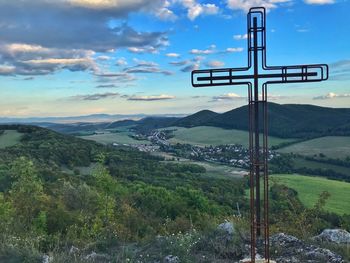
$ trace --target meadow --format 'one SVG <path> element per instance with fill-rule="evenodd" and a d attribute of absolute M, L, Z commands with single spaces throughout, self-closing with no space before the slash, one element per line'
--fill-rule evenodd
<path fill-rule="evenodd" d="M 230 129 L 231 130 L 216 127 L 201 126 L 191 128 L 175 127 L 170 127 L 166 129 L 174 129 L 174 137 L 170 139 L 170 142 L 175 143 L 185 143 L 197 145 L 202 146 L 212 145 L 233 144 L 240 144 L 244 146 L 244 147 L 248 147 L 248 132 L 246 131 Z M 278 145 L 282 143 L 294 141 L 294 139 L 285 139 L 274 137 L 269 136 L 269 145 L 271 146 Z"/>
<path fill-rule="evenodd" d="M 97 134 L 85 136 L 80 136 L 80 138 L 91 140 L 104 144 L 110 144 L 114 143 L 123 144 L 150 144 L 150 142 L 145 140 L 136 140 L 128 136 L 133 134 L 131 132 L 123 131 L 119 131 L 117 132 L 105 133 L 101 134 Z"/>
<path fill-rule="evenodd" d="M 331 158 L 335 158 L 344 159 L 348 156 L 350 156 L 350 136 L 325 136 L 327 137 L 322 137 L 302 142 L 293 144 L 289 146 L 277 150 L 282 153 L 291 153 L 291 152 L 307 156 L 320 155 L 318 154 L 323 153 L 326 157 Z"/>
<path fill-rule="evenodd" d="M 4 131 L 0 136 L 0 149 L 3 149 L 7 147 L 13 146 L 20 142 L 20 138 L 21 139 L 23 134 L 22 134 L 15 130 L 4 130 Z"/>
<path fill-rule="evenodd" d="M 211 163 L 204 161 L 195 161 L 180 157 L 175 157 L 172 155 L 168 153 L 164 152 L 153 152 L 152 155 L 160 156 L 165 158 L 165 162 L 173 162 L 181 164 L 189 164 L 198 165 L 204 167 L 206 171 L 204 175 L 207 176 L 217 178 L 223 178 L 227 177 L 242 178 L 248 173 L 247 171 L 240 168 L 230 166 L 221 164 Z"/>
<path fill-rule="evenodd" d="M 306 167 L 312 169 L 317 169 L 332 170 L 338 173 L 341 173 L 349 176 L 350 178 L 350 167 L 348 167 L 332 164 L 327 163 L 323 162 L 319 162 L 310 160 L 303 159 L 303 158 L 298 157 L 294 159 L 293 158 L 295 168 L 301 168 Z"/>
<path fill-rule="evenodd" d="M 314 177 L 306 176 L 295 174 L 277 174 L 275 175 L 271 175 L 271 182 L 277 182 L 285 185 L 297 191 L 300 199 L 306 207 L 312 207 L 317 201 L 320 194 L 324 191 L 327 191 L 331 194 L 325 205 L 325 210 L 341 215 L 346 214 L 350 214 L 350 183 L 327 179 L 319 177 Z"/>

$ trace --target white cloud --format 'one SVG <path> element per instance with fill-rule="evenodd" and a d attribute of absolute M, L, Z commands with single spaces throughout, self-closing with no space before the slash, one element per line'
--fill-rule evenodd
<path fill-rule="evenodd" d="M 199 16 L 202 15 L 214 15 L 218 13 L 219 11 L 219 7 L 214 4 L 208 4 L 210 3 L 205 4 L 201 4 L 194 0 L 177 0 L 174 2 L 178 2 L 182 5 L 187 9 L 187 16 L 190 20 L 194 20 L 195 19 Z"/>
<path fill-rule="evenodd" d="M 176 58 L 180 57 L 180 54 L 176 53 L 167 53 L 166 55 L 167 57 Z"/>
<path fill-rule="evenodd" d="M 102 56 L 99 56 L 96 58 L 97 60 L 106 61 L 110 60 L 110 57 L 105 55 L 100 55 Z"/>
<path fill-rule="evenodd" d="M 174 73 L 169 71 L 161 69 L 157 63 L 150 61 L 146 61 L 142 60 L 134 59 L 135 65 L 123 69 L 124 72 L 129 74 L 132 73 L 160 73 L 164 75 L 171 75 Z"/>
<path fill-rule="evenodd" d="M 305 3 L 310 4 L 320 5 L 329 4 L 333 4 L 336 2 L 333 0 L 305 0 Z"/>
<path fill-rule="evenodd" d="M 237 34 L 239 35 L 235 35 L 232 37 L 236 40 L 243 40 L 248 38 L 248 34 L 242 34 L 244 35 Z"/>
<path fill-rule="evenodd" d="M 225 64 L 224 62 L 216 60 L 212 60 L 214 61 L 210 61 L 205 64 L 209 67 L 213 67 L 215 68 L 219 67 L 223 67 Z"/>
<path fill-rule="evenodd" d="M 244 50 L 242 47 L 237 47 L 239 48 L 228 48 L 226 49 L 226 53 L 230 53 L 241 52 Z"/>
<path fill-rule="evenodd" d="M 99 94 L 101 93 L 93 94 L 81 95 L 77 95 L 69 97 L 70 100 L 81 100 L 94 101 L 103 99 L 114 98 L 120 96 L 120 94 L 119 93 L 115 93 L 107 92 L 109 93 L 105 93 Z"/>
<path fill-rule="evenodd" d="M 0 65 L 0 75 L 11 75 L 15 73 L 16 68 L 13 66 L 4 65 Z"/>
<path fill-rule="evenodd" d="M 350 97 L 350 93 L 348 94 L 337 94 L 333 92 L 329 92 L 328 94 L 319 96 L 312 98 L 315 100 L 323 100 L 339 98 L 348 98 Z"/>
<path fill-rule="evenodd" d="M 125 58 L 123 57 L 120 58 L 116 60 L 116 65 L 119 66 L 126 66 L 128 64 Z"/>
<path fill-rule="evenodd" d="M 172 95 L 162 94 L 160 95 L 144 96 L 140 96 L 134 95 L 129 97 L 128 100 L 139 101 L 151 101 L 166 100 L 175 99 L 176 97 Z"/>
<path fill-rule="evenodd" d="M 131 47 L 127 48 L 129 52 L 138 54 L 149 53 L 153 54 L 158 53 L 158 51 L 155 47 L 151 46 L 147 46 L 149 47 Z"/>
<path fill-rule="evenodd" d="M 205 54 L 205 55 L 214 53 L 214 50 L 210 49 L 202 50 L 197 49 L 193 49 L 188 53 L 201 55 Z"/>
<path fill-rule="evenodd" d="M 194 62 L 196 63 L 193 63 L 181 69 L 182 72 L 190 72 L 194 70 L 198 70 L 200 67 L 200 63 L 198 62 Z"/>
<path fill-rule="evenodd" d="M 234 93 L 226 93 L 228 94 L 218 95 L 220 96 L 215 96 L 212 98 L 212 102 L 226 100 L 233 100 L 240 99 L 244 98 L 239 95 Z"/>
<path fill-rule="evenodd" d="M 55 70 L 64 69 L 68 69 L 72 71 L 80 71 L 90 69 L 94 71 L 98 71 L 98 67 L 97 66 L 93 60 L 89 58 L 71 58 L 67 59 L 63 58 L 49 58 L 45 59 L 38 59 L 32 60 L 22 61 L 23 64 L 29 65 L 33 68 L 44 69 L 53 71 Z"/>
<path fill-rule="evenodd" d="M 168 63 L 172 65 L 175 66 L 183 66 L 189 63 L 191 61 L 187 60 L 182 60 L 184 61 L 172 61 Z"/>
<path fill-rule="evenodd" d="M 290 0 L 227 0 L 227 4 L 228 8 L 235 10 L 242 10 L 246 12 L 248 12 L 250 8 L 254 7 L 259 6 L 265 7 L 267 10 L 277 8 L 281 3 L 290 2 Z"/>

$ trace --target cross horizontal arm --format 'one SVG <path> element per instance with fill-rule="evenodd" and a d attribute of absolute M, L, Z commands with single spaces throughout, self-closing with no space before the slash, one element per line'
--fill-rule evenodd
<path fill-rule="evenodd" d="M 228 85 L 236 85 L 249 84 L 255 78 L 268 80 L 264 82 L 268 84 L 285 83 L 308 82 L 313 82 L 325 80 L 328 78 L 328 66 L 323 64 L 319 64 L 315 65 L 306 65 L 286 66 L 264 67 L 263 71 L 267 73 L 255 74 L 242 74 L 244 70 L 246 72 L 250 69 L 248 68 L 233 68 L 214 69 L 202 70 L 196 70 L 192 72 L 192 85 L 196 87 L 223 86 Z"/>
<path fill-rule="evenodd" d="M 250 79 L 254 78 L 254 75 L 237 75 L 233 76 L 223 76 L 203 77 L 197 77 L 197 81 L 207 81 L 226 80 L 235 80 L 246 79 Z M 301 73 L 297 73 L 277 74 L 257 74 L 258 78 L 273 78 L 292 77 L 300 77 L 313 76 L 317 76 L 317 74 L 316 72 L 312 72 L 310 73 L 305 73 L 307 74 Z"/>

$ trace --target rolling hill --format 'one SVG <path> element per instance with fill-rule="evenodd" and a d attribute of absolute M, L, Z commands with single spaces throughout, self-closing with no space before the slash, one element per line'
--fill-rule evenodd
<path fill-rule="evenodd" d="M 350 108 L 330 108 L 311 105 L 293 104 L 286 104 L 282 105 L 270 102 L 268 105 L 269 135 L 282 138 L 299 138 L 304 139 L 325 136 L 350 136 Z M 243 106 L 224 113 L 218 113 L 208 110 L 203 110 L 185 117 L 158 117 L 160 116 L 147 117 L 140 120 L 123 120 L 114 122 L 92 123 L 59 124 L 53 123 L 36 123 L 36 125 L 49 128 L 56 131 L 71 134 L 75 134 L 92 132 L 101 129 L 115 129 L 128 126 L 132 126 L 134 130 L 141 132 L 146 132 L 155 129 L 175 126 L 189 128 L 201 126 L 209 126 L 227 129 L 248 130 L 248 106 Z"/>
<path fill-rule="evenodd" d="M 332 135 L 350 135 L 350 109 L 346 108 L 329 108 L 310 105 L 288 104 L 282 105 L 274 103 L 268 103 L 269 134 L 277 137 L 286 138 L 308 138 Z M 171 126 L 187 127 L 204 126 L 211 126 L 229 129 L 248 130 L 248 106 L 244 106 L 221 114 L 209 111 L 202 111 L 178 120 L 174 122 Z"/>
<path fill-rule="evenodd" d="M 313 137 L 327 135 L 350 135 L 350 109 L 344 108 L 339 109 L 322 107 L 310 105 L 288 104 L 282 105 L 274 103 L 268 103 L 269 134 L 279 137 L 294 137 L 298 138 Z M 248 106 L 244 106 L 224 113 L 210 120 L 207 125 L 225 128 L 248 130 L 248 123 L 247 119 L 248 113 Z"/>

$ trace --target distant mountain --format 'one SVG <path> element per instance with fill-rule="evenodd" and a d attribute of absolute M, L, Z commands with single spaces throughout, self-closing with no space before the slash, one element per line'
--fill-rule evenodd
<path fill-rule="evenodd" d="M 343 135 L 350 136 L 350 108 L 330 108 L 310 105 L 292 104 L 288 104 L 282 105 L 274 103 L 268 103 L 269 134 L 275 136 L 285 138 L 306 138 L 323 136 L 328 135 Z M 218 113 L 208 110 L 203 110 L 185 117 L 152 116 L 139 119 L 125 119 L 117 121 L 97 123 L 85 122 L 62 124 L 42 122 L 33 124 L 52 129 L 59 132 L 73 134 L 77 134 L 82 132 L 92 132 L 101 129 L 109 129 L 130 126 L 135 130 L 142 132 L 146 132 L 154 129 L 175 126 L 183 127 L 210 126 L 219 127 L 227 129 L 231 129 L 248 130 L 248 106 L 244 106 L 224 113 Z"/>
<path fill-rule="evenodd" d="M 174 122 L 173 124 L 174 126 L 187 127 L 191 127 L 200 126 L 209 122 L 214 119 L 218 116 L 220 116 L 220 114 L 209 110 L 203 110 L 196 113 L 180 119 Z"/>
<path fill-rule="evenodd" d="M 158 114 L 154 115 L 140 114 L 131 114 L 127 115 L 119 114 L 93 114 L 91 115 L 78 116 L 56 117 L 27 117 L 22 118 L 12 117 L 0 117 L 0 123 L 8 124 L 12 123 L 17 124 L 49 123 L 77 123 L 86 122 L 91 123 L 104 122 L 108 122 L 108 123 L 117 121 L 122 120 L 139 120 L 150 116 L 163 117 L 174 117 L 172 116 L 184 117 L 186 114 Z"/>
<path fill-rule="evenodd" d="M 269 134 L 279 137 L 292 138 L 305 138 L 322 136 L 327 135 L 345 135 L 350 136 L 350 108 L 330 108 L 310 105 L 294 104 L 288 104 L 282 105 L 274 103 L 268 103 L 268 116 Z M 231 129 L 248 130 L 248 106 L 243 106 L 221 114 L 206 110 L 201 111 L 183 118 L 177 119 L 172 122 L 170 118 L 166 122 L 163 118 L 160 125 L 165 127 L 174 126 L 184 127 L 207 126 L 222 127 L 220 128 Z M 139 128 L 143 126 L 143 119 L 135 123 Z"/>
<path fill-rule="evenodd" d="M 280 137 L 294 137 L 298 138 L 311 137 L 325 135 L 350 135 L 350 108 L 329 108 L 311 105 L 291 104 L 282 105 L 274 103 L 268 103 L 268 116 L 269 134 Z M 209 120 L 206 125 L 232 129 L 248 130 L 248 106 L 244 106 L 219 115 L 214 118 Z"/>

